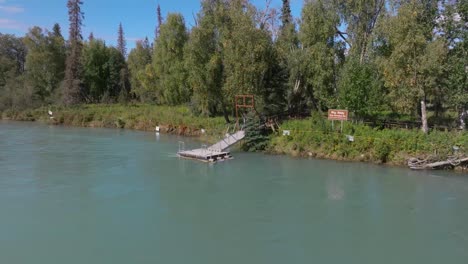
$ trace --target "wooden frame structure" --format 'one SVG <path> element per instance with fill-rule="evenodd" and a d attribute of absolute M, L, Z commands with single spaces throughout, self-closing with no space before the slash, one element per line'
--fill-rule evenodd
<path fill-rule="evenodd" d="M 255 100 L 254 95 L 236 95 L 235 98 L 236 121 L 236 125 L 238 128 L 239 124 L 239 109 L 245 108 L 246 109 L 251 109 L 255 110 Z"/>

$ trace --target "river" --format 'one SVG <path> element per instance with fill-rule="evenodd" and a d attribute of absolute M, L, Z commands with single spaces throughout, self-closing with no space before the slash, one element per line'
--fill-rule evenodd
<path fill-rule="evenodd" d="M 143 132 L 50 126 L 34 123 L 0 122 L 0 264 L 82 264 L 165 263 L 186 264 L 253 263 L 257 264 L 332 263 L 380 264 L 391 263 L 468 263 L 468 176 L 446 172 L 416 172 L 405 169 L 358 163 L 297 159 L 281 156 L 234 152 L 235 160 L 212 165 L 177 158 L 178 140 L 184 140 L 187 146 L 199 147 L 200 143 L 186 138 Z"/>

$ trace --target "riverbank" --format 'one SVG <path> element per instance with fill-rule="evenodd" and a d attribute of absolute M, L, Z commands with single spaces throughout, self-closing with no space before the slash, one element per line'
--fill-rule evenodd
<path fill-rule="evenodd" d="M 426 135 L 417 130 L 389 129 L 376 129 L 363 125 L 346 122 L 341 133 L 339 125 L 334 126 L 328 121 L 317 115 L 303 120 L 291 120 L 283 122 L 277 132 L 269 136 L 266 152 L 273 154 L 282 154 L 300 157 L 307 157 L 349 161 L 355 161 L 404 166 L 410 157 L 426 157 L 435 155 L 443 158 L 453 154 L 453 146 L 458 146 L 461 152 L 468 154 L 468 133 L 460 131 L 433 131 Z M 200 138 L 200 140 L 210 143 L 217 141 L 225 134 L 227 127 L 222 117 L 199 117 L 192 115 L 187 107 L 174 107 L 137 104 L 135 105 L 86 105 L 72 108 L 52 107 L 53 119 L 49 117 L 47 108 L 20 111 L 8 110 L 0 113 L 2 119 L 21 121 L 37 121 L 51 124 L 86 127 L 98 127 L 128 129 L 147 131 L 154 131 L 156 126 L 160 127 L 160 132 Z M 291 133 L 285 137 L 281 132 L 287 130 Z"/>
<path fill-rule="evenodd" d="M 221 136 L 226 128 L 225 122 L 223 118 L 217 117 L 209 118 L 197 117 L 191 114 L 188 108 L 181 107 L 158 106 L 143 104 L 124 105 L 114 104 L 107 105 L 85 105 L 67 108 L 61 107 L 42 108 L 18 111 L 19 110 L 8 110 L 0 112 L 0 116 L 3 120 L 26 121 L 36 121 L 50 124 L 72 126 L 102 128 L 108 128 L 129 129 L 143 131 L 154 131 L 157 125 L 160 129 L 160 133 L 173 134 L 191 137 L 200 137 L 203 141 L 213 142 Z M 53 114 L 51 119 L 48 113 L 49 109 Z"/>
<path fill-rule="evenodd" d="M 348 122 L 344 123 L 342 133 L 338 122 L 333 128 L 332 123 L 318 116 L 315 116 L 305 120 L 292 120 L 284 122 L 280 127 L 280 131 L 287 130 L 291 132 L 289 136 L 277 135 L 272 138 L 268 150 L 273 153 L 286 154 L 303 157 L 312 157 L 339 160 L 368 162 L 402 166 L 406 166 L 408 159 L 412 157 L 422 157 L 437 156 L 443 159 L 454 154 L 453 147 L 459 147 L 459 154 L 467 154 L 468 148 L 468 133 L 460 131 L 432 131 L 426 135 L 417 130 L 393 129 L 375 129 L 368 126 Z"/>

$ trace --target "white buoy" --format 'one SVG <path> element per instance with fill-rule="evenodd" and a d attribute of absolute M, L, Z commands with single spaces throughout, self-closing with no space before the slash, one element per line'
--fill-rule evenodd
<path fill-rule="evenodd" d="M 155 130 L 156 132 L 160 132 L 160 127 L 158 126 L 156 126 Z"/>

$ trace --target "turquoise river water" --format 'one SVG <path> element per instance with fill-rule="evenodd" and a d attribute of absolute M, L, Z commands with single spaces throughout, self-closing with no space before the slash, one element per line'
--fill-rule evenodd
<path fill-rule="evenodd" d="M 185 140 L 187 146 L 200 147 L 198 142 L 166 135 L 157 136 L 153 133 L 105 129 L 90 129 L 49 126 L 33 123 L 0 122 L 0 264 L 103 264 L 144 263 L 193 264 L 250 263 L 260 264 L 329 263 L 363 264 L 408 263 L 468 263 L 468 176 L 443 172 L 415 172 L 402 168 L 392 168 L 359 163 L 293 159 L 288 157 L 234 152 L 235 160 L 212 165 L 177 158 L 178 140 Z"/>

